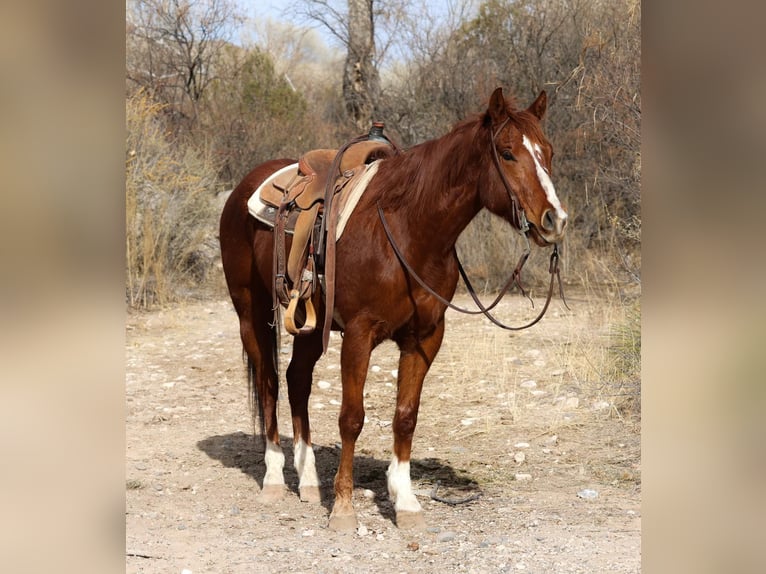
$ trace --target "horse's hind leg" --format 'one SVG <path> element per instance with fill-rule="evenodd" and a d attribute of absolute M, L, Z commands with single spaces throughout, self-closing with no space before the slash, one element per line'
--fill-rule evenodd
<path fill-rule="evenodd" d="M 310 430 L 308 410 L 308 402 L 311 391 L 313 369 L 322 352 L 322 331 L 317 331 L 307 336 L 295 337 L 292 358 L 286 373 L 294 436 L 294 464 L 299 477 L 299 491 L 301 500 L 309 502 L 320 502 L 319 482 L 312 445 Z"/>
<path fill-rule="evenodd" d="M 444 323 L 443 318 L 437 325 L 435 331 L 428 336 L 419 340 L 406 340 L 398 341 L 401 351 L 398 374 L 398 388 L 395 417 L 393 422 L 394 450 L 391 462 L 387 471 L 387 483 L 389 494 L 395 508 L 397 526 L 402 529 L 421 528 L 425 526 L 422 509 L 411 488 L 410 463 L 412 440 L 416 425 L 423 382 L 425 376 L 441 345 L 444 332 Z"/>
<path fill-rule="evenodd" d="M 285 456 L 280 446 L 277 419 L 278 380 L 275 362 L 275 334 L 269 323 L 271 318 L 270 299 L 265 292 L 254 296 L 249 290 L 233 298 L 240 320 L 240 334 L 248 359 L 253 396 L 259 412 L 265 446 L 264 460 L 266 468 L 260 500 L 264 502 L 271 502 L 284 497 L 285 487 L 283 472 Z"/>

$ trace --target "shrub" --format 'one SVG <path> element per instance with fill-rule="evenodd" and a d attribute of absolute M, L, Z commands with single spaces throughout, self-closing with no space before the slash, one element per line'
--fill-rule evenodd
<path fill-rule="evenodd" d="M 217 249 L 215 242 L 216 213 L 213 200 L 216 181 L 216 170 L 210 159 L 186 146 L 179 146 L 168 134 L 163 125 L 163 106 L 154 102 L 146 92 L 140 91 L 126 100 L 127 145 L 126 150 L 126 241 L 127 301 L 130 306 L 144 308 L 176 299 L 179 293 L 201 283 L 206 277 Z"/>

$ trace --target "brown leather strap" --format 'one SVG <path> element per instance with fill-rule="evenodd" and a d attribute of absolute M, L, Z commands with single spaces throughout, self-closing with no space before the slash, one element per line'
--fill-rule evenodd
<path fill-rule="evenodd" d="M 458 259 L 459 270 L 469 293 L 479 309 L 491 322 L 500 327 L 507 330 L 522 330 L 531 327 L 541 320 L 545 314 L 550 303 L 552 296 L 554 281 L 554 277 L 558 279 L 559 291 L 562 300 L 565 306 L 569 309 L 564 296 L 562 283 L 560 277 L 558 265 L 559 258 L 558 251 L 558 244 L 554 244 L 549 263 L 550 281 L 545 303 L 541 311 L 535 318 L 525 325 L 517 327 L 508 326 L 498 320 L 488 312 L 489 310 L 483 306 L 471 284 L 462 266 Z"/>
<path fill-rule="evenodd" d="M 496 147 L 494 143 L 497 137 L 510 120 L 510 115 L 499 127 L 496 132 L 490 134 L 491 139 L 490 144 L 493 162 L 511 202 L 512 224 L 520 233 L 525 234 L 528 232 L 528 224 L 523 207 L 520 203 L 501 167 Z"/>
<path fill-rule="evenodd" d="M 522 330 L 530 327 L 537 323 L 544 315 L 549 305 L 553 291 L 554 277 L 558 279 L 560 293 L 566 304 L 563 294 L 563 289 L 558 268 L 558 245 L 554 244 L 553 251 L 551 255 L 549 269 L 551 278 L 546 300 L 544 307 L 535 319 L 525 325 L 517 327 L 509 326 L 499 321 L 493 316 L 489 312 L 500 300 L 513 284 L 518 284 L 523 294 L 532 300 L 523 289 L 519 280 L 521 269 L 529 256 L 529 247 L 527 241 L 527 250 L 523 254 L 516 267 L 500 293 L 489 307 L 485 307 L 480 301 L 454 249 L 453 252 L 457 262 L 460 274 L 466 284 L 466 288 L 479 309 L 477 310 L 466 309 L 455 305 L 440 295 L 424 282 L 410 265 L 396 243 L 381 207 L 378 204 L 378 214 L 392 248 L 405 269 L 424 290 L 448 307 L 456 311 L 466 314 L 483 314 L 496 325 L 507 330 Z"/>
<path fill-rule="evenodd" d="M 335 183 L 337 178 L 342 175 L 340 170 L 340 166 L 343 154 L 351 145 L 367 139 L 367 135 L 363 135 L 357 137 L 343 145 L 338 151 L 332 163 L 327 177 L 324 200 L 324 216 L 320 233 L 320 241 L 317 252 L 319 259 L 323 262 L 326 270 L 326 251 L 329 246 L 327 239 L 331 236 L 327 231 L 329 223 L 329 214 L 332 210 L 333 198 L 335 194 Z"/>
<path fill-rule="evenodd" d="M 287 218 L 287 204 L 282 201 L 277 214 L 274 235 L 273 275 L 274 279 L 273 303 L 276 314 L 281 301 L 287 302 L 289 296 L 287 287 L 285 243 L 285 229 Z"/>
<path fill-rule="evenodd" d="M 337 205 L 331 202 L 329 208 L 326 201 L 323 221 L 326 225 L 324 240 L 325 253 L 324 264 L 325 292 L 325 314 L 323 326 L 323 353 L 327 351 L 334 312 L 335 286 L 336 248 L 336 231 L 339 211 Z M 332 197 L 343 189 L 353 175 L 353 172 L 347 172 L 343 174 L 343 179 L 333 187 L 333 192 L 328 196 Z"/>

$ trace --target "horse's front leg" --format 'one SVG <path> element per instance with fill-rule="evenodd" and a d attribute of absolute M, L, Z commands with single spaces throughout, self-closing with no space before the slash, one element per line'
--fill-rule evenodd
<path fill-rule="evenodd" d="M 342 447 L 340 461 L 334 484 L 335 499 L 329 523 L 330 528 L 334 530 L 352 530 L 358 525 L 352 502 L 353 486 L 353 461 L 356 441 L 363 427 L 364 419 L 363 389 L 369 363 L 370 354 L 374 345 L 372 329 L 358 322 L 347 324 L 344 335 L 341 351 L 342 389 L 342 400 L 339 418 L 339 427 Z"/>
<path fill-rule="evenodd" d="M 395 508 L 397 526 L 402 529 L 423 528 L 425 523 L 421 506 L 412 491 L 410 473 L 410 460 L 413 435 L 416 427 L 422 387 L 425 376 L 442 343 L 444 331 L 444 322 L 443 317 L 430 335 L 415 342 L 408 340 L 398 341 L 401 351 L 399 365 L 397 403 L 393 424 L 394 442 L 393 456 L 387 472 L 387 483 L 389 494 Z"/>

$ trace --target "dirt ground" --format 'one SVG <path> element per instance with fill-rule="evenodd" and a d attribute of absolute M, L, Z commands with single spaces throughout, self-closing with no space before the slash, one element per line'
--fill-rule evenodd
<path fill-rule="evenodd" d="M 150 313 L 130 313 L 127 318 L 126 383 L 126 569 L 127 573 L 432 572 L 634 573 L 641 570 L 640 427 L 636 417 L 625 417 L 615 406 L 616 396 L 608 381 L 595 380 L 620 308 L 606 298 L 570 297 L 570 311 L 556 301 L 539 325 L 518 334 L 501 331 L 484 319 L 448 311 L 446 340 L 427 378 L 413 447 L 412 484 L 423 507 L 429 528 L 415 533 L 396 529 L 385 483 L 385 472 L 391 455 L 397 351 L 389 342 L 374 351 L 365 392 L 366 422 L 356 450 L 354 500 L 361 527 L 354 533 L 336 533 L 326 528 L 333 497 L 332 482 L 339 458 L 337 418 L 340 403 L 339 336 L 334 333 L 332 347 L 317 366 L 310 406 L 317 464 L 322 486 L 322 504 L 300 503 L 292 461 L 291 434 L 284 382 L 280 412 L 289 491 L 283 501 L 268 507 L 257 500 L 264 469 L 261 437 L 254 436 L 236 316 L 228 299 L 181 305 Z M 518 321 L 534 313 L 523 299 L 509 296 L 500 306 L 499 316 Z M 436 497 L 454 501 L 478 495 L 473 501 L 452 505 L 432 498 L 436 486 Z M 282 348 L 282 359 L 289 360 L 289 347 Z"/>

